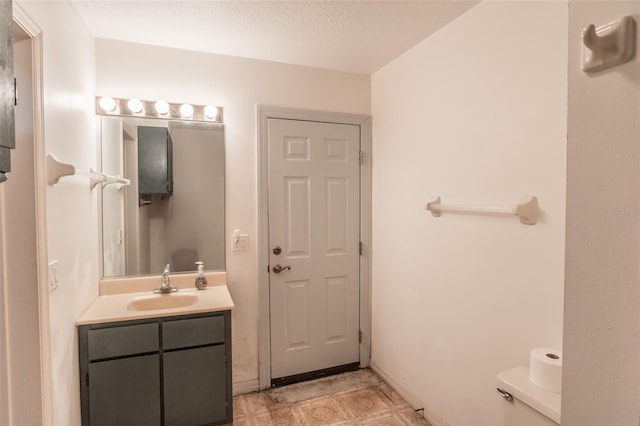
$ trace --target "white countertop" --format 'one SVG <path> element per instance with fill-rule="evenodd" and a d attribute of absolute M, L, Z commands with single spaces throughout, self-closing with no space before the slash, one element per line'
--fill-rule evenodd
<path fill-rule="evenodd" d="M 177 292 L 159 295 L 154 295 L 151 290 L 137 292 L 113 294 L 99 296 L 76 321 L 76 325 L 96 324 L 109 322 L 122 321 L 150 318 L 230 310 L 234 308 L 234 304 L 226 285 L 210 285 L 204 290 L 198 290 L 194 288 L 180 288 Z M 179 307 L 153 310 L 130 310 L 126 307 L 130 302 L 152 296 L 163 297 L 174 297 L 184 295 L 196 296 L 198 300 L 194 304 Z"/>
<path fill-rule="evenodd" d="M 503 372 L 498 374 L 499 387 L 508 392 L 524 403 L 560 424 L 561 410 L 561 394 L 552 392 L 537 386 L 529 378 L 529 366 L 521 366 Z"/>

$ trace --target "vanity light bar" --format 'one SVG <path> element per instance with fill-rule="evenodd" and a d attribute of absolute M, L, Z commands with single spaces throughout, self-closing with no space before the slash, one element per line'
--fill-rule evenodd
<path fill-rule="evenodd" d="M 96 114 L 101 115 L 121 116 L 173 120 L 221 123 L 223 122 L 223 108 L 219 106 L 173 103 L 162 100 L 156 101 L 141 100 L 136 98 L 127 99 L 123 98 L 114 98 L 103 96 L 96 96 L 95 100 Z"/>

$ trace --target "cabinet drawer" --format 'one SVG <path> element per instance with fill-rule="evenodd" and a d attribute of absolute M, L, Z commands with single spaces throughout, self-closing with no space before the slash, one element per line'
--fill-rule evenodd
<path fill-rule="evenodd" d="M 146 353 L 155 352 L 159 351 L 159 336 L 157 323 L 150 323 L 148 324 L 143 324 L 119 327 L 91 330 L 88 331 L 88 356 L 90 361 L 101 359 Z"/>
<path fill-rule="evenodd" d="M 166 350 L 211 344 L 222 343 L 225 341 L 225 327 L 224 316 L 219 315 L 210 317 L 186 319 L 182 320 L 164 322 L 162 326 L 163 342 L 163 349 Z"/>

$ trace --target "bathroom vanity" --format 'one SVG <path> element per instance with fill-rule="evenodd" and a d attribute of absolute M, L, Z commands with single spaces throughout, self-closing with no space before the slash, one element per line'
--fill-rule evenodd
<path fill-rule="evenodd" d="M 155 295 L 149 291 L 100 296 L 77 321 L 78 330 L 82 424 L 86 426 L 138 425 L 193 426 L 232 423 L 232 410 L 231 311 L 233 303 L 225 286 L 213 286 L 205 290 L 181 289 L 177 293 Z"/>

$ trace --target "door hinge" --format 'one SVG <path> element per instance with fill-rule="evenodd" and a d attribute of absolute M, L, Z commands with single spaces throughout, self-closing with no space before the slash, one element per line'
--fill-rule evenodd
<path fill-rule="evenodd" d="M 18 79 L 14 78 L 14 106 L 17 106 L 18 104 L 18 93 L 17 84 L 17 80 Z"/>
<path fill-rule="evenodd" d="M 89 375 L 87 372 L 86 377 L 86 386 L 89 386 Z"/>
<path fill-rule="evenodd" d="M 363 253 L 363 244 L 360 240 L 359 245 L 359 255 L 362 255 Z"/>
<path fill-rule="evenodd" d="M 359 164 L 362 165 L 364 161 L 364 153 L 361 149 L 359 152 Z"/>
<path fill-rule="evenodd" d="M 359 343 L 362 343 L 362 330 L 359 330 Z"/>

